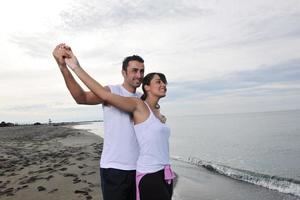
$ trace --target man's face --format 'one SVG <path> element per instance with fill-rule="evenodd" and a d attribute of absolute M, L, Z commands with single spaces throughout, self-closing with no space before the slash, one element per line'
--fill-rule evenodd
<path fill-rule="evenodd" d="M 144 64 L 140 62 L 133 60 L 134 61 L 129 61 L 126 73 L 124 70 L 123 73 L 124 79 L 126 83 L 135 88 L 139 87 L 141 84 L 144 77 Z"/>

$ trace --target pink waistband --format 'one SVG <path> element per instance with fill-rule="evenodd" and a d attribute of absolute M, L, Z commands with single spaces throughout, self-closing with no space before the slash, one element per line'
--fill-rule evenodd
<path fill-rule="evenodd" d="M 170 166 L 171 165 L 166 165 L 164 168 L 164 180 L 169 184 L 171 184 L 172 181 L 175 177 L 175 175 Z M 136 174 L 136 200 L 140 200 L 139 188 L 139 184 L 142 178 L 147 174 L 149 173 L 141 173 L 137 171 Z"/>

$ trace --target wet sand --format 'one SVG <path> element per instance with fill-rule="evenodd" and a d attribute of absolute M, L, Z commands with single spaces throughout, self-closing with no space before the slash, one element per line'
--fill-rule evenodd
<path fill-rule="evenodd" d="M 30 200 L 35 199 L 44 200 L 81 199 L 85 200 L 94 199 L 102 199 L 100 186 L 99 165 L 99 156 L 101 153 L 103 141 L 100 137 L 86 131 L 59 126 L 39 125 L 41 126 L 28 126 L 6 127 L 0 128 L 0 200 Z"/>
<path fill-rule="evenodd" d="M 43 200 L 85 200 L 94 199 L 101 200 L 102 198 L 100 186 L 99 161 L 102 150 L 103 139 L 95 134 L 82 130 L 78 130 L 62 126 L 55 126 L 42 125 L 38 126 L 28 126 L 6 127 L 0 128 L 0 200 L 30 200 L 34 199 Z M 178 176 L 176 186 L 174 190 L 173 200 L 249 200 L 295 200 L 300 198 L 298 197 L 281 193 L 258 186 L 235 180 L 215 173 L 194 165 L 173 159 L 172 162 L 172 167 Z"/>
<path fill-rule="evenodd" d="M 236 180 L 217 174 L 206 169 L 201 167 L 195 166 L 185 162 L 172 159 L 172 167 L 178 176 L 176 186 L 174 191 L 173 200 L 299 200 L 300 198 L 296 196 L 285 194 L 272 190 L 248 183 Z"/>

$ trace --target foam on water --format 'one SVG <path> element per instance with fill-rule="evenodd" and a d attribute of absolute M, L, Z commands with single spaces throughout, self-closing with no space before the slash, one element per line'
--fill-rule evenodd
<path fill-rule="evenodd" d="M 282 193 L 295 195 L 300 197 L 300 180 L 275 176 L 260 173 L 246 170 L 242 169 L 238 169 L 228 166 L 216 163 L 205 161 L 194 157 L 190 157 L 186 160 L 179 157 L 173 158 L 173 159 L 187 162 L 191 164 L 206 168 L 206 169 L 225 176 L 232 178 L 236 180 L 247 182 L 253 184 L 264 187 L 269 189 L 278 191 Z"/>

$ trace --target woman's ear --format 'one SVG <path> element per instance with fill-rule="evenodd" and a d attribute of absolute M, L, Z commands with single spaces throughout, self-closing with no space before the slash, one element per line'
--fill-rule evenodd
<path fill-rule="evenodd" d="M 145 85 L 144 88 L 147 93 L 150 89 L 150 86 L 149 85 Z"/>

